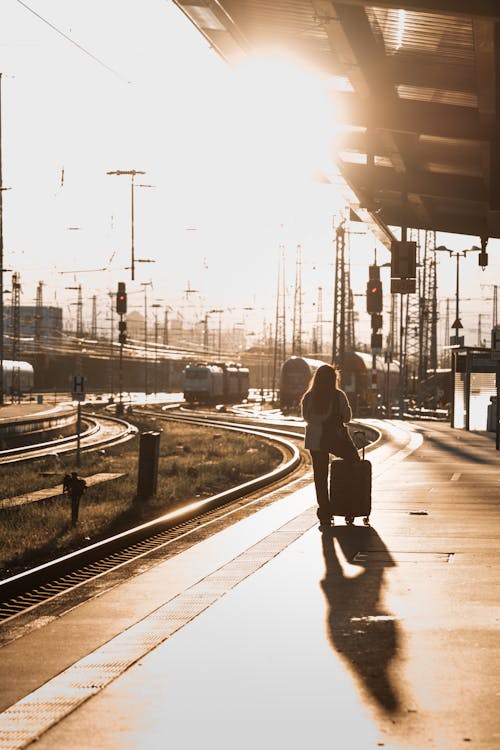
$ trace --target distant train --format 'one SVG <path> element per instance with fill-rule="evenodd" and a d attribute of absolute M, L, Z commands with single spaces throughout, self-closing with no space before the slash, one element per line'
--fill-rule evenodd
<path fill-rule="evenodd" d="M 33 367 L 30 363 L 23 361 L 16 361 L 3 359 L 3 390 L 6 395 L 18 394 L 18 392 L 25 393 L 31 391 L 34 386 L 34 372 Z"/>
<path fill-rule="evenodd" d="M 280 374 L 280 404 L 281 408 L 285 408 L 298 406 L 302 397 L 308 386 L 314 373 L 321 365 L 326 364 L 323 361 L 307 358 L 292 356 L 283 363 Z"/>
<path fill-rule="evenodd" d="M 364 352 L 346 352 L 341 375 L 341 386 L 348 396 L 354 415 L 361 416 L 370 412 L 373 404 L 373 393 L 385 404 L 387 397 L 391 403 L 396 398 L 399 378 L 399 366 L 396 362 L 386 364 L 382 357 L 376 357 L 375 383 L 372 379 L 372 355 Z M 292 357 L 283 363 L 280 376 L 280 404 L 282 408 L 297 407 L 303 394 L 306 390 L 313 375 L 317 368 L 326 363 L 322 361 L 301 357 Z"/>
<path fill-rule="evenodd" d="M 183 388 L 185 401 L 192 403 L 196 402 L 205 404 L 228 403 L 237 403 L 247 399 L 249 388 L 249 369 L 236 364 L 228 363 L 199 363 L 186 366 L 184 373 L 184 383 Z"/>

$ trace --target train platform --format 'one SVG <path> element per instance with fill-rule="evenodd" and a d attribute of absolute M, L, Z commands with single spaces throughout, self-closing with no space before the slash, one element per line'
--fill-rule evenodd
<path fill-rule="evenodd" d="M 10 422 L 18 419 L 20 420 L 27 419 L 32 416 L 39 416 L 44 413 L 52 412 L 59 408 L 55 405 L 44 403 L 40 404 L 34 401 L 30 402 L 12 403 L 6 403 L 2 406 L 0 406 L 0 423 L 5 422 Z"/>
<path fill-rule="evenodd" d="M 418 750 L 496 749 L 500 746 L 499 675 L 500 588 L 498 582 L 500 555 L 500 454 L 488 436 L 454 430 L 444 423 L 373 423 L 384 431 L 385 439 L 368 454 L 374 469 L 372 526 L 345 526 L 341 518 L 331 531 L 319 531 L 310 474 L 274 492 L 275 502 L 185 548 L 181 552 L 97 592 L 89 601 L 36 618 L 24 630 L 0 628 L 0 749 L 9 750 L 36 744 L 37 750 L 117 750 L 179 748 L 316 748 Z"/>

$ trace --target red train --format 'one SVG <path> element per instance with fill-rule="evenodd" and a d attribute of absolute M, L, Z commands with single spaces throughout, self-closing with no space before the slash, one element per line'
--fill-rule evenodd
<path fill-rule="evenodd" d="M 375 359 L 376 368 L 374 378 L 372 374 L 372 355 L 364 352 L 346 352 L 344 366 L 342 370 L 340 386 L 347 393 L 354 415 L 361 416 L 370 413 L 375 402 L 386 403 L 387 397 L 391 403 L 397 399 L 399 376 L 399 365 L 393 362 L 387 365 L 381 356 Z M 316 369 L 326 362 L 302 357 L 291 357 L 283 363 L 280 376 L 280 407 L 285 408 L 298 407 L 301 398 L 307 388 Z"/>

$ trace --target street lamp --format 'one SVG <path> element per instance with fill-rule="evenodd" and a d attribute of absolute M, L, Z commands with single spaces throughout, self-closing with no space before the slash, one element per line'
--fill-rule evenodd
<path fill-rule="evenodd" d="M 459 339 L 459 330 L 463 327 L 459 315 L 459 278 L 460 257 L 466 257 L 467 253 L 472 252 L 478 252 L 482 254 L 485 253 L 483 249 L 476 246 L 472 246 L 467 249 L 459 251 L 453 251 L 443 245 L 442 245 L 435 248 L 436 251 L 443 251 L 448 252 L 450 257 L 454 257 L 456 260 L 456 284 L 455 303 L 456 301 L 455 310 L 455 320 L 451 328 L 455 328 L 455 335 L 453 343 L 457 348 L 460 344 Z"/>

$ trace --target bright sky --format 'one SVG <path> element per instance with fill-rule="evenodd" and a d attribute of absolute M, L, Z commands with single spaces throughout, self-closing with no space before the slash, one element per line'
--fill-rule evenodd
<path fill-rule="evenodd" d="M 76 292 L 64 288 L 82 283 L 85 320 L 90 321 L 92 295 L 98 295 L 99 327 L 106 327 L 108 291 L 115 291 L 117 280 L 126 281 L 130 304 L 143 305 L 143 282 L 153 281 L 150 298 L 192 317 L 212 308 L 233 308 L 233 323 L 242 319 L 244 307 L 255 306 L 258 313 L 245 313 L 248 328 L 273 320 L 279 242 L 286 246 L 291 305 L 296 244 L 302 244 L 305 326 L 314 321 L 318 285 L 323 287 L 324 318 L 330 319 L 332 275 L 332 218 L 343 204 L 336 188 L 312 180 L 315 171 L 333 166 L 329 145 L 335 121 L 325 80 L 289 61 L 255 60 L 231 71 L 174 5 L 164 0 L 43 0 L 3 0 L 0 6 L 0 70 L 2 74 L 3 169 L 4 197 L 5 266 L 21 272 L 22 304 L 34 304 L 37 281 L 44 280 L 44 303 L 62 305 L 66 316 L 75 313 Z M 499 282 L 498 242 L 490 242 L 490 258 L 496 265 L 481 275 L 474 255 L 463 262 L 463 296 L 490 296 L 490 290 L 481 290 L 480 285 Z M 375 240 L 366 234 L 352 238 L 352 276 L 354 292 L 363 295 Z M 138 178 L 135 192 L 136 258 L 155 259 L 155 264 L 137 264 L 134 284 L 126 267 L 130 265 L 130 177 L 105 175 L 108 170 L 145 170 Z M 442 254 L 439 297 L 454 296 L 454 262 Z M 489 313 L 492 304 L 475 301 L 463 305 L 464 324 L 476 328 L 478 312 Z M 28 10 L 26 4 L 100 60 L 100 64 L 77 48 Z M 455 250 L 477 244 L 477 238 L 441 237 L 438 241 Z M 362 323 L 367 329 L 364 298 L 357 297 Z M 189 295 L 190 310 L 183 292 L 188 283 L 200 293 Z M 378 262 L 387 262 L 389 253 L 379 247 Z M 471 333 L 469 343 L 476 344 L 477 333 Z M 489 332 L 490 319 L 482 322 Z"/>

